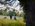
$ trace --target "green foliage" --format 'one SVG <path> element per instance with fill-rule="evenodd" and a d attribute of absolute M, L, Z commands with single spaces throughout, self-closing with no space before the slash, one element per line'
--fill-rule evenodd
<path fill-rule="evenodd" d="M 9 11 L 8 13 L 6 8 L 5 10 L 1 11 L 3 10 L 0 10 L 0 15 L 8 16 L 12 15 L 10 16 L 15 16 L 16 14 L 16 12 L 14 11 Z"/>
<path fill-rule="evenodd" d="M 0 12 L 0 15 L 2 15 L 2 12 Z"/>
<path fill-rule="evenodd" d="M 16 12 L 14 11 L 9 11 L 9 14 L 7 15 L 15 16 L 16 14 Z"/>
<path fill-rule="evenodd" d="M 7 16 L 8 15 L 7 11 L 4 11 L 2 12 L 4 16 Z"/>
<path fill-rule="evenodd" d="M 24 13 L 23 12 L 19 15 L 22 17 L 24 17 Z"/>
<path fill-rule="evenodd" d="M 9 14 L 7 12 L 3 12 L 3 15 L 6 16 Z"/>
<path fill-rule="evenodd" d="M 3 14 L 1 9 L 0 11 L 0 15 L 2 15 Z"/>

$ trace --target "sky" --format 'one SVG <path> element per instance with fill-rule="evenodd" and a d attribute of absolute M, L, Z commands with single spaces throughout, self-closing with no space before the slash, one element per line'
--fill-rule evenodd
<path fill-rule="evenodd" d="M 0 4 L 0 11 L 1 9 L 5 10 L 7 6 L 8 8 L 9 6 L 9 10 L 6 11 L 8 12 L 9 11 L 13 11 L 13 9 L 18 10 L 19 14 L 24 11 L 23 10 L 21 11 L 19 10 L 23 8 L 21 7 L 20 6 L 20 2 L 17 0 L 11 0 L 6 2 L 4 6 L 4 1 L 6 0 L 0 0 L 1 1 Z M 2 5 L 2 3 L 3 3 L 3 4 Z"/>
<path fill-rule="evenodd" d="M 9 0 L 11 1 L 7 1 L 7 5 L 5 5 L 11 8 L 15 9 L 19 11 L 20 7 L 20 2 L 17 0 Z M 6 8 L 4 5 L 3 3 L 3 6 L 0 2 L 0 7 Z M 6 0 L 0 0 L 0 1 L 4 2 Z"/>

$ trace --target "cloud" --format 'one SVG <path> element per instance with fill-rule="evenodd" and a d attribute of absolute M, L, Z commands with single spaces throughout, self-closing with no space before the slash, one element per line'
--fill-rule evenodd
<path fill-rule="evenodd" d="M 6 2 L 8 3 L 6 6 L 10 7 L 10 11 L 11 10 L 13 9 L 11 8 L 18 10 L 20 9 L 20 5 L 18 0 L 11 0 Z M 3 6 L 4 8 L 5 6 L 5 5 Z M 2 5 L 0 6 L 2 7 Z M 10 6 L 10 5 L 11 5 L 12 6 Z"/>
<path fill-rule="evenodd" d="M 20 5 L 18 5 L 15 9 L 19 11 L 20 9 Z"/>

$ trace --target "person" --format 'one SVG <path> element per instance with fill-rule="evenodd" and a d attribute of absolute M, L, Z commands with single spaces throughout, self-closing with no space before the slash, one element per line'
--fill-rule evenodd
<path fill-rule="evenodd" d="M 9 11 L 9 14 L 11 20 L 12 18 L 12 11 Z"/>
<path fill-rule="evenodd" d="M 14 8 L 13 11 L 14 20 L 16 20 L 16 13 Z"/>
<path fill-rule="evenodd" d="M 12 20 L 12 16 L 15 16 L 14 19 L 15 21 L 16 18 L 16 13 L 14 9 L 13 11 L 9 11 L 10 20 L 11 18 Z"/>

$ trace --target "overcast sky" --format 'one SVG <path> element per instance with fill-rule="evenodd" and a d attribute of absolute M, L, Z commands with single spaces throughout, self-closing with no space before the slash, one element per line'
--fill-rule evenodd
<path fill-rule="evenodd" d="M 15 8 L 13 9 L 19 10 L 20 9 L 20 5 L 18 0 L 9 0 L 11 1 L 7 1 L 8 5 L 9 8 L 10 5 L 10 8 Z M 0 4 L 0 7 L 6 8 L 4 5 Z M 6 1 L 4 0 L 0 0 L 1 1 Z"/>

